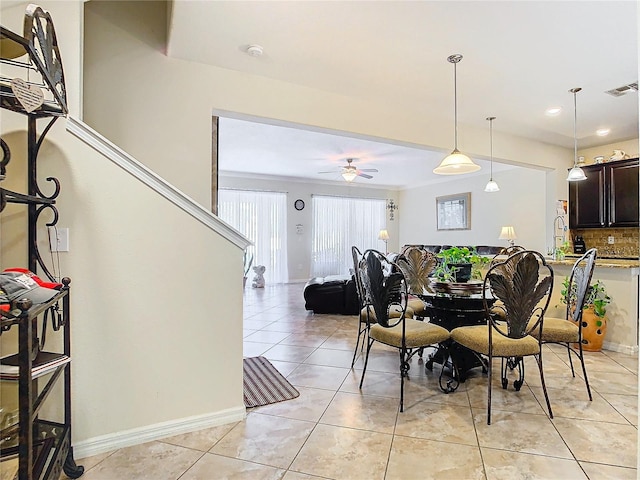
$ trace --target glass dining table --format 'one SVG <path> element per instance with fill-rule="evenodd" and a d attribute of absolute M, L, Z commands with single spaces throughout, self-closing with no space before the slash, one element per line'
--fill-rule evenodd
<path fill-rule="evenodd" d="M 482 293 L 482 282 L 471 282 L 464 283 L 442 282 L 432 282 L 427 291 L 417 295 L 425 304 L 426 313 L 432 323 L 443 327 L 450 331 L 457 327 L 475 325 L 487 325 L 484 299 Z M 483 359 L 470 350 L 449 340 L 439 346 L 435 353 L 425 362 L 426 369 L 432 370 L 434 362 L 442 365 L 443 369 L 450 369 L 450 379 L 444 384 L 440 382 L 441 389 L 447 393 L 455 391 L 461 382 L 465 381 L 471 369 L 481 367 L 486 373 L 486 365 Z M 489 308 L 493 305 L 495 299 L 487 294 L 486 301 Z"/>

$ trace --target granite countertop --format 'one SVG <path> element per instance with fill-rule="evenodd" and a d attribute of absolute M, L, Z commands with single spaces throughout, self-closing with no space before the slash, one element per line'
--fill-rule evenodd
<path fill-rule="evenodd" d="M 596 258 L 596 267 L 617 268 L 625 268 L 627 269 L 640 267 L 640 259 L 603 258 Z M 564 260 L 554 260 L 547 256 L 547 262 L 551 265 L 563 265 L 572 266 L 579 257 L 578 255 L 567 255 Z"/>

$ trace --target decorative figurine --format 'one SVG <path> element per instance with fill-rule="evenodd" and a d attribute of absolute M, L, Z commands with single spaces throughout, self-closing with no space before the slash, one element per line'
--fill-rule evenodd
<path fill-rule="evenodd" d="M 266 269 L 264 265 L 258 265 L 253 267 L 253 272 L 254 270 L 255 275 L 252 281 L 252 288 L 264 288 L 265 284 L 264 273 Z"/>
<path fill-rule="evenodd" d="M 610 157 L 610 161 L 614 161 L 626 159 L 631 158 L 624 151 L 620 150 L 614 149 L 612 156 Z"/>

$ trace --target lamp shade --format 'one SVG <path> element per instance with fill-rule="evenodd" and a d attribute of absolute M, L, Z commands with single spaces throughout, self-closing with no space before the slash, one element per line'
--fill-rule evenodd
<path fill-rule="evenodd" d="M 513 226 L 504 226 L 502 227 L 501 228 L 501 232 L 498 238 L 500 239 L 513 240 L 517 238 L 515 231 Z"/>
<path fill-rule="evenodd" d="M 587 178 L 584 172 L 580 167 L 576 166 L 574 166 L 569 172 L 568 176 L 567 177 L 567 181 L 579 181 L 584 180 Z"/>
<path fill-rule="evenodd" d="M 434 169 L 432 173 L 443 175 L 453 175 L 471 173 L 479 170 L 481 167 L 473 162 L 469 157 L 463 154 L 456 149 L 454 149 L 450 155 L 443 159 L 439 166 Z"/>
<path fill-rule="evenodd" d="M 356 177 L 357 175 L 354 168 L 354 170 L 349 170 L 351 169 L 347 170 L 342 173 L 342 177 L 348 182 L 352 182 Z"/>
<path fill-rule="evenodd" d="M 463 56 L 458 54 L 448 56 L 447 61 L 453 64 L 454 68 L 454 150 L 446 157 L 442 161 L 433 171 L 433 173 L 443 175 L 453 175 L 471 173 L 480 169 L 481 167 L 473 162 L 469 157 L 461 153 L 458 149 L 458 132 L 457 109 L 457 64 L 462 60 Z"/>
<path fill-rule="evenodd" d="M 498 185 L 495 181 L 491 179 L 487 184 L 485 187 L 484 191 L 487 192 L 491 193 L 496 192 L 500 190 Z"/>
<path fill-rule="evenodd" d="M 378 238 L 380 240 L 386 241 L 389 240 L 389 235 L 387 230 L 386 229 L 382 229 L 379 233 Z"/>
<path fill-rule="evenodd" d="M 574 102 L 574 166 L 569 172 L 567 177 L 567 181 L 572 182 L 586 180 L 586 175 L 582 169 L 578 166 L 577 143 L 577 104 L 576 97 L 577 93 L 581 91 L 581 87 L 577 87 L 569 90 L 569 92 L 573 94 Z"/>

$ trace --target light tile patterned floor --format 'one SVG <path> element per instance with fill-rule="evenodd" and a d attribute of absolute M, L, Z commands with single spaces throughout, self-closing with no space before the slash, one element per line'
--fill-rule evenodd
<path fill-rule="evenodd" d="M 479 370 L 455 392 L 445 396 L 437 386 L 438 365 L 429 373 L 416 358 L 412 361 L 403 414 L 398 412 L 399 383 L 397 351 L 374 344 L 362 392 L 358 387 L 363 360 L 350 369 L 357 328 L 356 316 L 314 315 L 305 311 L 301 284 L 245 290 L 245 356 L 265 355 L 301 393 L 296 399 L 250 410 L 245 421 L 147 443 L 77 462 L 86 466 L 85 480 L 116 480 L 325 479 L 346 480 L 479 479 L 494 480 L 539 479 L 636 479 L 638 423 L 637 403 L 638 357 L 606 351 L 588 354 L 588 367 L 594 399 L 589 402 L 583 380 L 571 377 L 564 352 L 555 347 L 544 349 L 545 375 L 555 419 L 546 416 L 543 396 L 535 364 L 528 363 L 526 383 L 520 391 L 502 390 L 497 382 L 493 390 L 492 425 L 486 426 L 486 377 Z"/>

